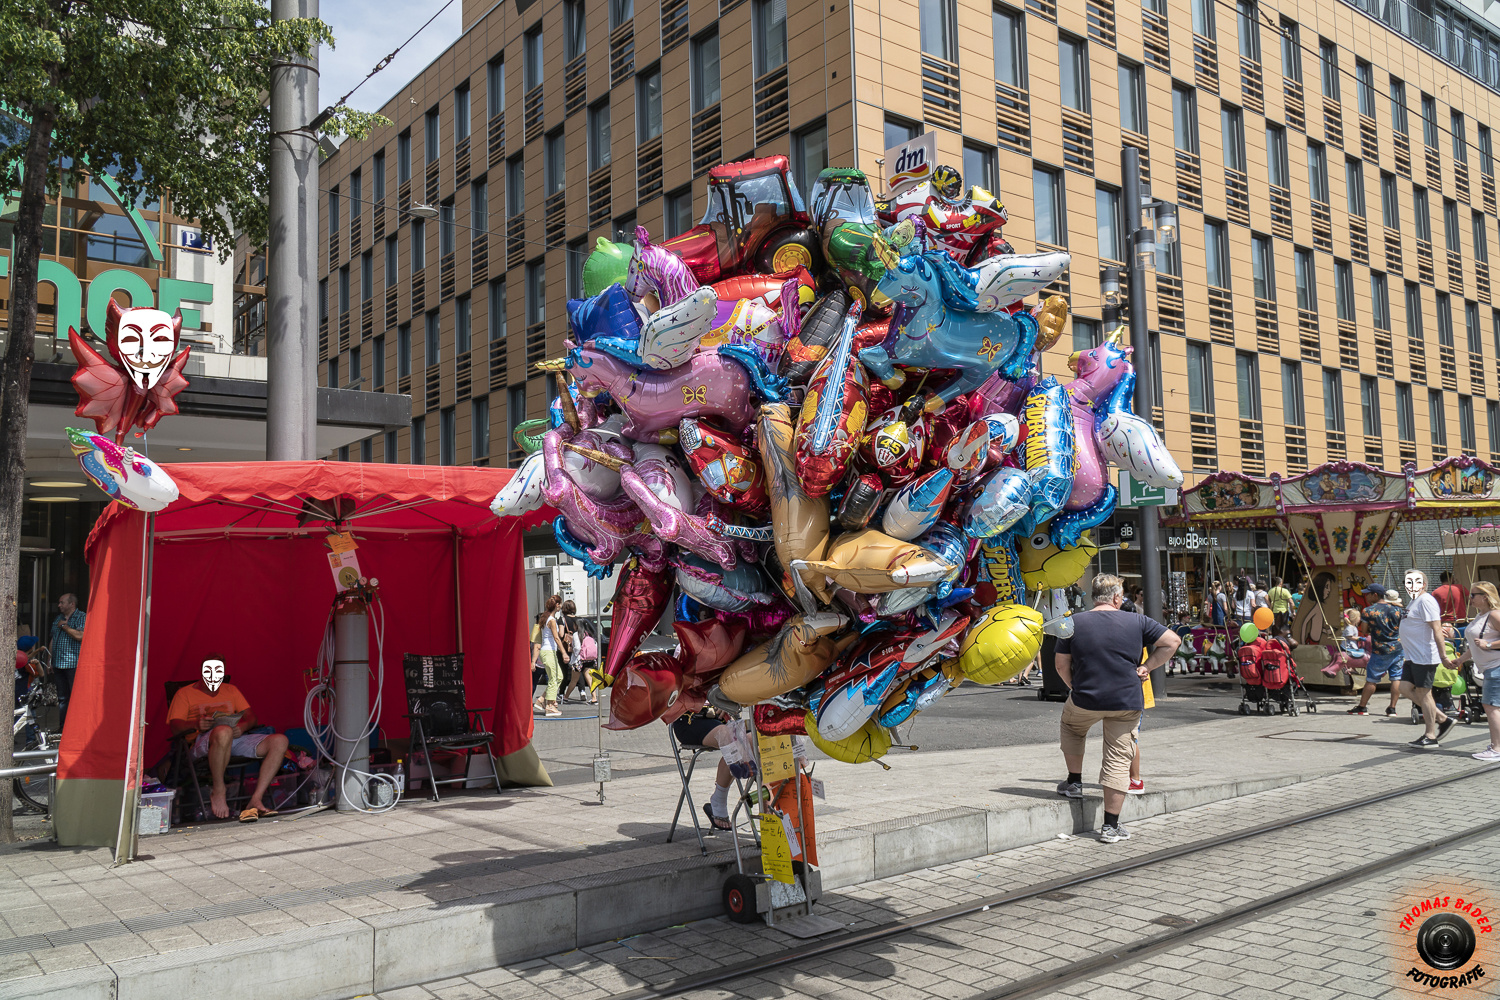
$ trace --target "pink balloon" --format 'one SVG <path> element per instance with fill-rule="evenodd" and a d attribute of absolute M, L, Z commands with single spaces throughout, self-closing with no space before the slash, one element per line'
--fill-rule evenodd
<path fill-rule="evenodd" d="M 1075 511 L 1090 507 L 1099 499 L 1108 483 L 1107 465 L 1094 438 L 1095 415 L 1094 406 L 1096 400 L 1108 394 L 1118 381 L 1133 370 L 1128 358 L 1133 348 L 1106 343 L 1087 351 L 1080 352 L 1070 358 L 1069 365 L 1079 374 L 1066 387 L 1070 397 L 1078 466 L 1071 493 L 1064 506 L 1064 510 Z"/>
<path fill-rule="evenodd" d="M 565 425 L 546 432 L 543 438 L 544 465 L 548 474 L 542 493 L 548 503 L 563 513 L 574 536 L 590 545 L 589 557 L 602 566 L 614 563 L 631 547 L 638 549 L 643 567 L 652 572 L 660 572 L 665 566 L 665 547 L 663 541 L 651 532 L 649 523 L 636 503 L 627 495 L 603 501 L 592 498 L 571 478 L 563 463 L 563 444 L 574 436 L 572 429 Z"/>
<path fill-rule="evenodd" d="M 740 434 L 754 418 L 756 410 L 751 398 L 751 380 L 742 364 L 714 353 L 697 353 L 685 364 L 664 372 L 640 371 L 613 357 L 587 345 L 577 350 L 571 373 L 582 394 L 591 396 L 607 391 L 629 418 L 621 433 L 636 440 L 662 442 L 664 430 L 672 432 L 665 441 L 675 440 L 677 425 L 683 417 L 713 417 L 734 434 Z"/>

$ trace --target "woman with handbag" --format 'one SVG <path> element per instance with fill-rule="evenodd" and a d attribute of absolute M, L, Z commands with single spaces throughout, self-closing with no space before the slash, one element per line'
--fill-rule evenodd
<path fill-rule="evenodd" d="M 1471 659 L 1483 683 L 1482 700 L 1490 732 L 1490 745 L 1486 750 L 1470 755 L 1475 759 L 1487 762 L 1500 761 L 1500 594 L 1492 583 L 1482 581 L 1473 583 L 1469 596 L 1471 621 L 1465 630 L 1466 649 L 1458 661 L 1459 666 Z"/>

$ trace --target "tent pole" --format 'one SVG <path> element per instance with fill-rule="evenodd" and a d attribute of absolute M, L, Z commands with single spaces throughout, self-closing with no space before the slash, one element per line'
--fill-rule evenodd
<path fill-rule="evenodd" d="M 143 558 L 141 600 L 139 612 L 138 640 L 135 660 L 131 716 L 127 748 L 126 771 L 123 782 L 121 814 L 117 829 L 114 866 L 126 864 L 135 858 L 138 833 L 138 809 L 142 763 L 142 746 L 144 723 L 144 698 L 149 643 L 150 603 L 153 574 L 153 559 L 154 513 L 147 513 L 143 536 Z"/>
<path fill-rule="evenodd" d="M 464 650 L 461 598 L 462 599 L 460 568 L 460 554 L 461 538 L 458 528 L 455 524 L 452 528 L 453 547 L 455 618 L 456 652 L 462 656 Z"/>

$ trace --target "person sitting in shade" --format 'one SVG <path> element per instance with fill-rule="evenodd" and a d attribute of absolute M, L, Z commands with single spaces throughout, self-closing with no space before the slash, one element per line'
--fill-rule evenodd
<path fill-rule="evenodd" d="M 212 781 L 210 808 L 215 817 L 224 819 L 230 816 L 224 775 L 231 757 L 262 758 L 258 781 L 246 807 L 239 815 L 240 822 L 253 822 L 263 817 L 275 815 L 275 810 L 264 807 L 263 797 L 280 768 L 288 747 L 286 735 L 248 732 L 257 726 L 256 716 L 248 701 L 235 685 L 225 681 L 226 666 L 222 657 L 211 656 L 202 661 L 201 680 L 177 690 L 167 713 L 169 727 L 174 735 L 197 731 L 190 753 L 194 761 L 207 757 Z"/>

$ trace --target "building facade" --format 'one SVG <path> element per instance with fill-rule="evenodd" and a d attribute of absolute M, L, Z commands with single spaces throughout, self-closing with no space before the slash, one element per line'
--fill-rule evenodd
<path fill-rule="evenodd" d="M 353 445 L 339 457 L 381 461 L 504 464 L 519 460 L 509 433 L 522 418 L 542 415 L 551 389 L 530 367 L 562 352 L 568 298 L 580 294 L 582 260 L 597 238 L 629 234 L 637 223 L 668 237 L 689 228 L 706 208 L 704 173 L 719 161 L 787 153 L 803 193 L 823 165 L 858 165 L 881 187 L 884 150 L 922 131 L 936 132 L 940 159 L 1001 196 L 1011 216 L 1005 234 L 1021 251 L 1065 247 L 1074 263 L 1061 288 L 1074 309 L 1074 343 L 1088 346 L 1100 335 L 1100 268 L 1128 262 L 1119 169 L 1123 145 L 1138 147 L 1153 197 L 1178 204 L 1181 242 L 1159 251 L 1149 287 L 1149 325 L 1159 361 L 1157 421 L 1190 481 L 1219 468 L 1295 473 L 1329 459 L 1424 465 L 1460 452 L 1500 459 L 1500 303 L 1493 300 L 1490 255 L 1499 252 L 1492 128 L 1500 127 L 1500 28 L 1476 10 L 1433 3 L 1325 0 L 1151 0 L 1118 8 L 1112 0 L 1032 0 L 1014 5 L 968 0 L 843 0 L 791 5 L 779 0 L 480 0 L 465 3 L 463 36 L 381 110 L 395 124 L 342 147 L 323 163 L 322 383 L 412 394 L 412 426 Z M 1061 374 L 1067 352 L 1054 348 L 1045 367 Z"/>

